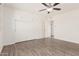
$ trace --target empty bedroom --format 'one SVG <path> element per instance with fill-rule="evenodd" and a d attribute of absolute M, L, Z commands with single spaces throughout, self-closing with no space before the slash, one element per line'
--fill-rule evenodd
<path fill-rule="evenodd" d="M 0 3 L 0 56 L 79 56 L 79 3 Z"/>

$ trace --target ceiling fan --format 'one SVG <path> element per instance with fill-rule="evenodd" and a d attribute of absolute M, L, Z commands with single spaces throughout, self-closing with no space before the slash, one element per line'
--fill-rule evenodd
<path fill-rule="evenodd" d="M 1 6 L 3 4 L 1 3 L 0 3 Z"/>
<path fill-rule="evenodd" d="M 60 11 L 62 9 L 60 8 L 56 8 L 54 7 L 60 4 L 61 3 L 54 3 L 52 6 L 52 3 L 47 3 L 49 4 L 45 3 L 40 3 L 46 7 L 48 8 L 46 9 L 39 10 L 40 12 L 43 11 L 47 10 L 48 11 L 48 15 L 52 10 L 55 10 Z"/>

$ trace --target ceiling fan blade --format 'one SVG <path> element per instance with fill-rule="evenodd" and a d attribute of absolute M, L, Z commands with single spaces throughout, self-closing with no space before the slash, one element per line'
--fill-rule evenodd
<path fill-rule="evenodd" d="M 53 7 L 54 6 L 55 6 L 61 3 L 54 3 Z"/>
<path fill-rule="evenodd" d="M 55 10 L 61 10 L 61 8 L 52 8 Z"/>
<path fill-rule="evenodd" d="M 3 4 L 1 3 L 0 3 L 1 6 Z"/>
<path fill-rule="evenodd" d="M 39 11 L 43 11 L 48 9 L 41 9 L 43 10 L 39 10 Z"/>
<path fill-rule="evenodd" d="M 42 3 L 44 6 L 49 7 L 46 3 Z"/>
<path fill-rule="evenodd" d="M 49 6 L 52 7 L 51 3 L 49 3 Z"/>

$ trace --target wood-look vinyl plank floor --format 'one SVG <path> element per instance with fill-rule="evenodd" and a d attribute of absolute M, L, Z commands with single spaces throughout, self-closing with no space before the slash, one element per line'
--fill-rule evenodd
<path fill-rule="evenodd" d="M 2 53 L 7 53 L 9 57 L 10 56 L 79 56 L 79 44 L 77 44 L 73 43 L 60 40 L 56 39 L 52 39 L 48 38 L 49 39 L 38 39 L 26 41 L 21 42 L 6 46 L 5 45 L 2 51 Z"/>

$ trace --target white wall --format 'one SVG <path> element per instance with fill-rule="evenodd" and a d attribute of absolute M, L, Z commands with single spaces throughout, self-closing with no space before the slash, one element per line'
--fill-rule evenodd
<path fill-rule="evenodd" d="M 1 4 L 0 6 L 0 52 L 1 52 L 3 45 L 3 8 Z"/>
<path fill-rule="evenodd" d="M 44 26 L 43 21 L 43 17 L 41 17 L 41 15 L 31 13 L 27 11 L 22 10 L 14 8 L 6 7 L 5 5 L 4 10 L 4 36 L 3 34 L 4 38 L 3 44 L 6 45 L 12 44 L 17 42 L 24 41 L 32 39 L 35 39 L 44 38 L 44 29 L 43 24 Z"/>
<path fill-rule="evenodd" d="M 63 14 L 58 15 L 54 17 L 54 32 L 55 38 L 63 40 L 72 42 L 79 43 L 79 10 L 73 10 L 75 11 L 71 11 Z"/>
<path fill-rule="evenodd" d="M 4 45 L 13 44 L 15 41 L 15 33 L 13 29 L 13 26 L 12 25 L 14 20 L 13 19 L 14 13 L 14 9 L 9 8 L 5 6 L 4 7 L 4 16 L 3 14 L 4 18 L 4 28 L 3 32 L 4 30 L 3 39 L 4 37 L 3 43 Z"/>
<path fill-rule="evenodd" d="M 43 17 L 39 16 L 41 15 L 31 13 L 27 11 L 17 10 L 16 9 L 15 14 L 14 18 L 15 16 L 16 28 L 16 40 L 17 42 L 29 40 L 34 39 L 44 38 L 43 26 L 43 22 L 41 21 L 43 21 Z"/>

